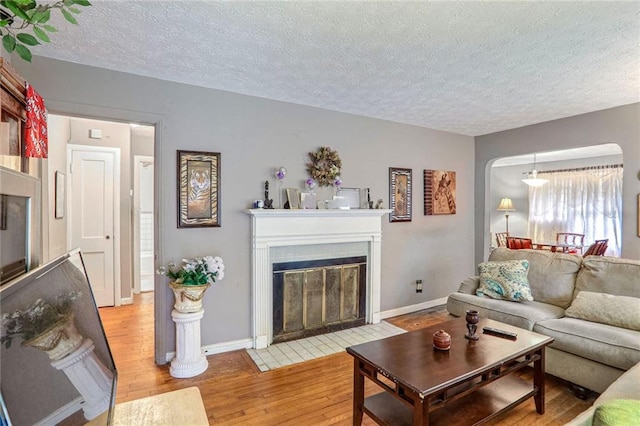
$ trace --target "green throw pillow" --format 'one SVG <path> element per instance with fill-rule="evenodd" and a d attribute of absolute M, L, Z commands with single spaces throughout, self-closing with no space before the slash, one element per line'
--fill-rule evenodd
<path fill-rule="evenodd" d="M 533 299 L 527 276 L 529 267 L 529 260 L 509 260 L 507 261 L 492 261 L 480 263 L 478 267 L 480 279 L 479 287 L 476 293 L 479 296 L 485 296 L 496 299 L 500 299 L 514 301 L 532 301 Z"/>
<path fill-rule="evenodd" d="M 640 400 L 615 399 L 606 402 L 596 408 L 593 420 L 593 426 L 617 426 L 640 425 Z"/>

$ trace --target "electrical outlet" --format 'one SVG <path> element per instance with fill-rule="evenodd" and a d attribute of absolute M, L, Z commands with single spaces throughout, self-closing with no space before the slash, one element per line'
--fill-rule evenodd
<path fill-rule="evenodd" d="M 417 279 L 416 282 L 416 293 L 422 293 L 422 279 Z"/>

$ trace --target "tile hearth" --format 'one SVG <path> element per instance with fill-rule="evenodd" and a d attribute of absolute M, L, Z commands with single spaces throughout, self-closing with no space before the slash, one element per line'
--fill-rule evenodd
<path fill-rule="evenodd" d="M 406 332 L 407 331 L 384 321 L 377 324 L 371 324 L 316 336 L 275 344 L 263 349 L 248 349 L 247 351 L 253 361 L 262 372 L 344 351 L 346 347 L 355 345 L 392 336 Z"/>

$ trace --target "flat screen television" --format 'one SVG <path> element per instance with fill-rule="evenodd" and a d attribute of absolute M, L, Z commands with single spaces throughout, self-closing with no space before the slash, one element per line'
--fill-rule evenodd
<path fill-rule="evenodd" d="M 93 424 L 110 424 L 114 405 L 117 373 L 91 289 L 80 251 L 74 250 L 0 286 L 0 306 L 2 337 L 0 348 L 0 425 L 81 425 L 91 420 Z"/>
<path fill-rule="evenodd" d="M 41 182 L 38 178 L 0 166 L 0 286 L 38 266 L 40 262 L 42 245 L 40 233 L 42 217 L 41 212 Z"/>

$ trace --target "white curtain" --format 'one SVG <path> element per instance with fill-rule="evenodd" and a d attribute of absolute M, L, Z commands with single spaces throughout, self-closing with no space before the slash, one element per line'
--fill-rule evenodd
<path fill-rule="evenodd" d="M 545 173 L 540 176 L 550 181 L 541 187 L 529 187 L 529 234 L 535 241 L 555 241 L 557 231 L 585 234 L 585 249 L 597 239 L 608 239 L 607 256 L 620 256 L 621 248 L 622 186 L 623 167 L 619 166 L 604 166 L 582 170 Z"/>

